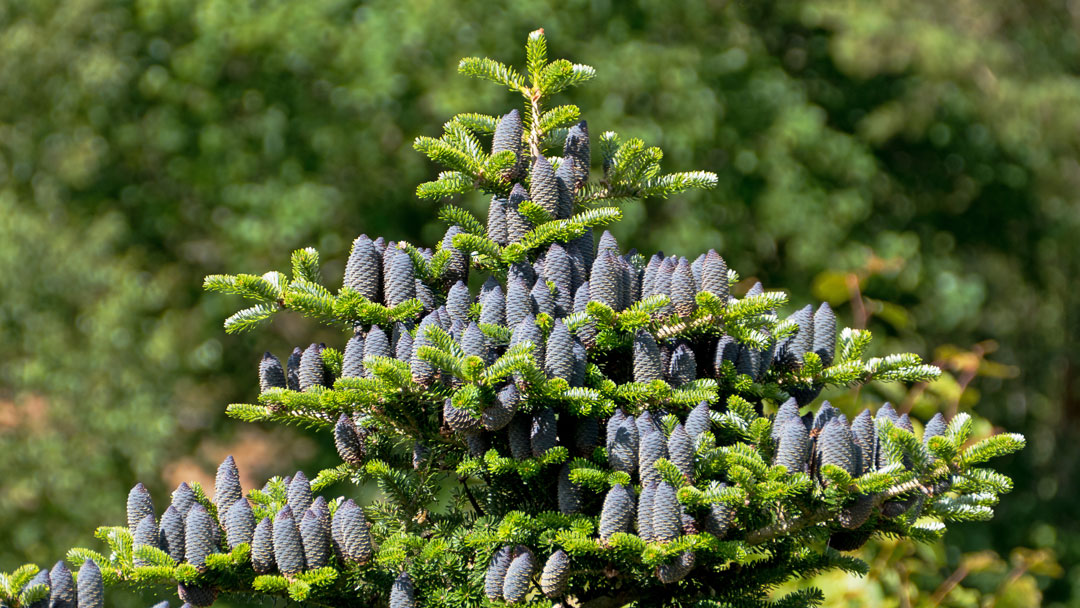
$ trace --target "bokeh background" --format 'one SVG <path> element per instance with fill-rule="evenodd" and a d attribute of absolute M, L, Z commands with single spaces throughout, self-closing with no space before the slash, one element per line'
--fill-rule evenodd
<path fill-rule="evenodd" d="M 94 526 L 122 522 L 125 493 L 138 479 L 162 502 L 182 479 L 208 479 L 224 454 L 235 454 L 249 488 L 268 476 L 335 463 L 328 437 L 234 422 L 222 416 L 226 403 L 255 399 L 257 362 L 264 349 L 284 355 L 295 345 L 343 338 L 284 315 L 266 331 L 226 337 L 220 323 L 240 302 L 200 291 L 205 274 L 286 269 L 291 249 L 315 245 L 323 254 L 325 276 L 339 276 L 352 239 L 361 232 L 432 244 L 442 231 L 432 204 L 414 198 L 414 188 L 437 171 L 410 147 L 457 112 L 503 113 L 518 102 L 504 89 L 456 75 L 458 58 L 478 54 L 521 64 L 526 33 L 544 26 L 552 55 L 596 66 L 599 78 L 563 98 L 581 106 L 594 135 L 610 128 L 664 147 L 667 170 L 709 169 L 721 176 L 716 190 L 630 206 L 615 231 L 624 247 L 689 254 L 715 247 L 742 275 L 791 292 L 793 306 L 828 299 L 846 324 L 874 329 L 876 351 L 912 349 L 947 370 L 929 387 L 872 386 L 853 394 L 828 395 L 846 410 L 892 398 L 924 420 L 937 410 L 974 412 L 983 434 L 1006 428 L 1028 436 L 1028 449 L 997 464 L 1017 480 L 991 523 L 954 525 L 945 543 L 926 547 L 884 540 L 866 546 L 870 577 L 823 576 L 831 605 L 916 606 L 1080 606 L 1080 380 L 1080 4 L 1075 1 L 919 0 L 777 2 L 554 0 L 524 2 L 347 0 L 2 0 L 0 18 L 0 571 L 27 561 L 53 563 L 73 544 L 91 545 Z"/>

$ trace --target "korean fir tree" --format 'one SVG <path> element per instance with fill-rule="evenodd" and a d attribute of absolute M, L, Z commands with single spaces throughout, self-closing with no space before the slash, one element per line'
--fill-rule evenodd
<path fill-rule="evenodd" d="M 547 57 L 545 34 L 539 29 L 528 37 L 523 71 L 490 59 L 464 58 L 459 70 L 521 94 L 524 104 L 499 117 L 464 113 L 446 123 L 441 137 L 417 137 L 415 148 L 448 169 L 416 192 L 436 202 L 480 191 L 490 199 L 486 221 L 451 203 L 438 211 L 449 227 L 434 248 L 363 235 L 355 239 L 340 290 L 325 287 L 316 250 L 294 251 L 290 272 L 207 276 L 205 287 L 256 301 L 224 322 L 227 333 L 252 330 L 286 309 L 346 331 L 339 345 L 312 344 L 281 358 L 267 352 L 258 365 L 259 402 L 229 405 L 228 413 L 247 422 L 292 424 L 323 429 L 344 462 L 309 478 L 301 471 L 245 492 L 231 457 L 220 465 L 212 497 L 197 484 L 180 484 L 163 511 L 140 483 L 127 496 L 127 524 L 97 530 L 108 552 L 76 548 L 47 572 L 30 565 L 0 579 L 0 599 L 7 608 L 98 608 L 105 584 L 176 585 L 183 603 L 209 607 L 220 594 L 280 597 L 326 606 L 732 606 L 803 606 L 822 600 L 816 589 L 772 598 L 776 585 L 832 567 L 863 574 L 867 565 L 848 554 L 874 535 L 936 540 L 950 521 L 985 520 L 1011 480 L 982 464 L 1025 445 L 1020 435 L 1001 433 L 973 443 L 967 414 L 918 423 L 886 403 L 848 419 L 828 402 L 815 402 L 824 387 L 852 387 L 872 381 L 911 383 L 935 378 L 939 371 L 910 353 L 866 358 L 872 335 L 865 330 L 841 329 L 827 303 L 780 315 L 788 296 L 756 285 L 737 298 L 738 275 L 713 249 L 694 257 L 624 251 L 609 232 L 594 231 L 621 218 L 619 203 L 711 187 L 717 178 L 708 172 L 662 173 L 661 150 L 607 131 L 594 139 L 575 105 L 549 105 L 553 96 L 594 77 L 593 68 Z M 327 486 L 345 480 L 378 487 L 378 497 L 368 504 L 317 495 Z"/>

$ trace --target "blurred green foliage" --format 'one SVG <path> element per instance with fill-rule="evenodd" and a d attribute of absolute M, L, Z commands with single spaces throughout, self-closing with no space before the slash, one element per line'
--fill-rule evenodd
<path fill-rule="evenodd" d="M 209 469 L 224 450 L 242 450 L 257 473 L 281 473 L 331 456 L 279 434 L 242 435 L 222 414 L 226 403 L 252 397 L 260 350 L 285 354 L 306 328 L 289 319 L 254 337 L 225 337 L 219 326 L 230 302 L 199 291 L 203 274 L 284 267 L 290 249 L 313 244 L 323 252 L 328 277 L 341 271 L 350 240 L 361 232 L 433 243 L 443 229 L 413 189 L 435 172 L 410 146 L 415 135 L 435 135 L 446 118 L 461 111 L 504 112 L 512 97 L 454 74 L 458 57 L 480 54 L 520 63 L 518 40 L 535 27 L 546 27 L 554 54 L 596 66 L 597 81 L 573 93 L 596 135 L 610 128 L 664 147 L 668 169 L 706 168 L 721 175 L 717 190 L 629 206 L 617 234 L 624 245 L 686 254 L 715 247 L 740 274 L 792 290 L 793 305 L 827 298 L 848 324 L 868 324 L 888 350 L 913 350 L 936 359 L 949 373 L 933 385 L 894 395 L 881 386 L 861 399 L 893 398 L 927 418 L 931 409 L 968 410 L 1029 437 L 1029 449 L 1001 465 L 1018 483 L 991 524 L 953 528 L 944 547 L 916 549 L 924 600 L 958 573 L 970 572 L 941 605 L 963 605 L 1035 592 L 1046 605 L 1080 605 L 1080 527 L 1075 518 L 1080 440 L 1077 368 L 1080 363 L 1080 237 L 1080 79 L 1080 12 L 1069 2 L 777 2 L 565 0 L 494 5 L 484 2 L 145 0 L 10 0 L 0 4 L 0 458 L 0 570 L 27 561 L 50 562 L 99 523 L 121 521 L 125 491 L 139 478 L 162 499 L 180 474 Z M 1029 547 L 1045 560 L 1012 578 L 1018 547 Z M 893 598 L 900 588 L 886 576 L 868 583 Z M 973 563 L 1000 564 L 998 580 L 983 577 Z M 486 202 L 472 197 L 462 203 L 486 210 Z"/>

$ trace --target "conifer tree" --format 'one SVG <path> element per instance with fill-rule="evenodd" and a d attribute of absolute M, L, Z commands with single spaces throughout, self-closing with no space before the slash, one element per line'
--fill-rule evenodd
<path fill-rule="evenodd" d="M 8 608 L 48 605 L 101 608 L 103 585 L 176 586 L 181 602 L 208 607 L 222 594 L 280 597 L 326 606 L 666 606 L 797 606 L 820 602 L 817 589 L 770 598 L 777 584 L 833 567 L 864 575 L 867 565 L 847 554 L 875 534 L 929 541 L 941 537 L 948 521 L 986 520 L 1012 481 L 982 463 L 1024 447 L 1023 437 L 1003 432 L 972 443 L 970 416 L 934 417 L 921 432 L 889 404 L 860 413 L 852 422 L 818 395 L 826 387 L 930 380 L 940 372 L 911 353 L 866 358 L 872 336 L 866 330 L 842 329 L 827 304 L 780 316 L 788 296 L 756 285 L 740 298 L 733 293 L 739 275 L 714 251 L 691 257 L 625 251 L 610 232 L 594 232 L 620 218 L 622 201 L 660 198 L 716 184 L 709 172 L 663 173 L 659 148 L 606 131 L 593 141 L 575 105 L 550 106 L 552 97 L 595 76 L 591 67 L 548 58 L 544 32 L 528 36 L 524 71 L 484 57 L 462 59 L 459 70 L 523 95 L 524 106 L 501 115 L 460 114 L 446 123 L 441 137 L 418 137 L 414 147 L 447 170 L 417 189 L 418 196 L 440 202 L 478 190 L 491 199 L 486 222 L 451 202 L 439 209 L 449 228 L 434 248 L 362 235 L 355 240 L 340 290 L 325 287 L 316 250 L 294 251 L 289 272 L 207 276 L 206 288 L 255 301 L 225 321 L 227 333 L 249 331 L 287 309 L 345 331 L 340 344 L 296 347 L 285 363 L 269 352 L 252 368 L 258 402 L 230 405 L 227 412 L 241 421 L 320 428 L 344 461 L 310 478 L 302 471 L 245 491 L 231 456 L 219 467 L 213 499 L 197 484 L 180 484 L 160 517 L 146 488 L 137 483 L 127 499 L 127 524 L 97 529 L 107 552 L 76 547 L 48 572 L 30 564 L 0 578 L 0 601 Z M 343 480 L 377 484 L 381 495 L 368 505 L 320 494 Z"/>

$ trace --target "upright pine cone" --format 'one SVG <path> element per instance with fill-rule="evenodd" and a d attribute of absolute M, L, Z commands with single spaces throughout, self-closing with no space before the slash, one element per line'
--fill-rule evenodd
<path fill-rule="evenodd" d="M 471 303 L 471 295 L 467 286 L 463 281 L 459 280 L 451 286 L 447 293 L 446 304 L 447 311 L 453 321 L 459 320 L 463 322 L 468 321 L 469 310 Z"/>
<path fill-rule="evenodd" d="M 834 360 L 836 341 L 836 317 L 828 303 L 822 303 L 814 314 L 813 323 L 814 328 L 812 349 L 820 358 L 824 366 L 830 366 Z"/>
<path fill-rule="evenodd" d="M 303 351 L 298 372 L 299 390 L 304 392 L 313 386 L 319 386 L 324 384 L 325 376 L 324 364 L 322 358 L 323 345 L 319 344 L 311 343 L 308 348 Z"/>
<path fill-rule="evenodd" d="M 635 503 L 632 490 L 621 484 L 616 484 L 608 491 L 603 504 L 599 526 L 599 536 L 605 542 L 615 533 L 627 531 L 635 513 Z"/>
<path fill-rule="evenodd" d="M 551 408 L 546 408 L 533 415 L 530 436 L 531 452 L 534 457 L 539 458 L 543 456 L 547 451 L 557 446 L 557 422 L 554 410 Z"/>
<path fill-rule="evenodd" d="M 591 161 L 589 136 L 587 122 L 583 120 L 569 129 L 564 145 L 564 158 L 573 160 L 574 190 L 579 189 L 588 181 Z"/>
<path fill-rule="evenodd" d="M 173 559 L 178 562 L 184 561 L 186 553 L 185 532 L 185 517 L 174 504 L 169 506 L 163 514 L 161 519 L 159 533 L 159 547 Z"/>
<path fill-rule="evenodd" d="M 303 471 L 297 471 L 292 478 L 288 485 L 287 496 L 287 502 L 291 509 L 291 515 L 298 513 L 304 513 L 311 505 L 313 497 L 309 481 Z"/>
<path fill-rule="evenodd" d="M 661 354 L 655 338 L 646 329 L 639 329 L 634 337 L 633 346 L 633 357 L 634 381 L 647 383 L 656 380 L 662 379 L 661 369 Z"/>
<path fill-rule="evenodd" d="M 705 526 L 705 530 L 718 538 L 723 538 L 727 530 L 733 522 L 735 513 L 730 507 L 722 503 L 712 503 L 709 507 L 704 520 Z M 726 487 L 727 484 L 721 482 L 720 487 Z"/>
<path fill-rule="evenodd" d="M 687 575 L 692 570 L 695 565 L 695 554 L 691 551 L 684 551 L 672 560 L 657 567 L 657 576 L 663 583 L 668 584 L 679 581 Z"/>
<path fill-rule="evenodd" d="M 411 578 L 407 571 L 402 571 L 395 580 L 392 586 L 389 601 L 389 608 L 416 608 L 417 604 L 415 598 L 415 588 Z"/>
<path fill-rule="evenodd" d="M 574 175 L 576 171 L 575 166 L 575 159 L 564 157 L 558 168 L 555 172 L 555 179 L 558 191 L 558 204 L 555 217 L 558 219 L 566 219 L 572 216 L 574 208 L 575 179 Z"/>
<path fill-rule="evenodd" d="M 330 546 L 329 514 L 324 501 L 319 509 L 315 504 L 308 509 L 301 520 L 299 528 L 304 554 L 304 559 L 307 569 L 317 569 L 327 566 L 329 562 Z"/>
<path fill-rule="evenodd" d="M 450 251 L 450 258 L 444 269 L 443 280 L 447 281 L 447 284 L 452 284 L 458 281 L 468 281 L 468 276 L 469 260 L 466 253 L 454 247 L 453 242 L 453 237 L 464 232 L 460 226 L 455 225 L 451 225 L 447 230 L 442 241 L 442 250 Z"/>
<path fill-rule="evenodd" d="M 860 475 L 877 468 L 876 439 L 873 419 L 869 409 L 864 409 L 851 423 L 851 429 L 854 441 L 859 448 L 860 456 Z"/>
<path fill-rule="evenodd" d="M 287 382 L 284 369 L 279 359 L 269 352 L 265 352 L 259 366 L 259 370 L 260 392 L 264 392 L 272 388 L 287 388 Z"/>
<path fill-rule="evenodd" d="M 686 432 L 682 424 L 676 423 L 668 439 L 667 450 L 671 461 L 691 483 L 694 481 L 694 458 L 695 454 L 693 442 L 690 437 Z"/>
<path fill-rule="evenodd" d="M 215 552 L 214 541 L 214 533 L 213 529 L 216 525 L 211 516 L 202 504 L 197 503 L 189 509 L 185 522 L 185 557 L 187 562 L 194 566 L 201 572 L 206 570 L 205 560 L 207 555 Z"/>
<path fill-rule="evenodd" d="M 507 208 L 507 200 L 494 195 L 490 201 L 486 225 L 486 237 L 503 247 L 508 244 Z"/>
<path fill-rule="evenodd" d="M 134 531 L 133 536 L 133 546 L 136 547 L 144 545 L 159 548 L 159 536 L 157 523 L 152 514 L 148 514 L 138 525 Z M 151 564 L 137 555 L 133 557 L 135 566 L 146 566 Z"/>
<path fill-rule="evenodd" d="M 356 466 L 363 465 L 365 449 L 364 443 L 353 421 L 345 414 L 341 414 L 334 428 L 334 439 L 337 452 L 344 462 Z"/>
<path fill-rule="evenodd" d="M 643 488 L 638 500 L 636 526 L 637 524 L 638 535 L 647 542 L 652 542 L 656 540 L 655 536 L 652 529 L 652 511 L 656 490 L 658 482 L 643 483 Z"/>
<path fill-rule="evenodd" d="M 273 523 L 273 537 L 274 557 L 278 568 L 281 573 L 288 576 L 298 574 L 305 569 L 304 549 L 299 531 L 296 525 L 291 507 L 287 505 L 278 512 Z"/>
<path fill-rule="evenodd" d="M 508 239 L 510 243 L 516 243 L 521 242 L 525 234 L 529 232 L 532 228 L 532 224 L 524 214 L 519 210 L 520 206 L 524 201 L 529 200 L 529 194 L 520 183 L 514 185 L 511 191 L 506 209 Z"/>
<path fill-rule="evenodd" d="M 248 500 L 244 498 L 238 498 L 228 510 L 225 521 L 227 543 L 230 549 L 234 549 L 239 545 L 245 543 L 251 544 L 255 527 L 254 515 Z"/>
<path fill-rule="evenodd" d="M 801 419 L 788 419 L 781 428 L 779 443 L 773 464 L 786 466 L 788 473 L 805 472 L 807 460 L 809 453 L 809 435 L 806 428 Z"/>
<path fill-rule="evenodd" d="M 670 363 L 668 367 L 668 377 L 672 385 L 677 387 L 695 380 L 697 367 L 696 358 L 692 350 L 685 344 L 679 344 L 675 349 L 672 355 Z"/>
<path fill-rule="evenodd" d="M 651 519 L 651 529 L 654 540 L 661 542 L 670 542 L 679 536 L 682 530 L 681 514 L 682 508 L 677 499 L 674 487 L 662 480 L 657 486 L 653 499 Z"/>
<path fill-rule="evenodd" d="M 573 375 L 574 369 L 573 339 L 562 319 L 556 319 L 552 330 L 548 338 L 545 355 L 545 370 L 550 378 L 563 378 L 569 382 Z"/>
<path fill-rule="evenodd" d="M 274 533 L 272 520 L 268 517 L 264 517 L 255 528 L 252 539 L 251 550 L 251 557 L 253 569 L 256 574 L 266 574 L 273 571 L 276 567 L 273 544 Z"/>
<path fill-rule="evenodd" d="M 722 302 L 726 303 L 729 296 L 728 267 L 722 257 L 715 250 L 711 249 L 706 253 L 701 265 L 701 291 L 713 293 Z"/>
<path fill-rule="evenodd" d="M 856 476 L 860 473 L 859 464 L 856 460 L 854 451 L 855 445 L 851 431 L 841 418 L 835 418 L 827 424 L 818 437 L 817 443 L 820 447 L 821 465 L 832 464 L 845 470 L 849 475 Z"/>
<path fill-rule="evenodd" d="M 661 458 L 668 458 L 668 449 L 663 432 L 653 426 L 641 437 L 640 444 L 638 468 L 641 481 L 643 486 L 653 485 L 661 480 L 660 472 L 654 467 L 654 463 Z"/>
<path fill-rule="evenodd" d="M 581 485 L 576 483 L 571 480 L 570 475 L 571 470 L 568 464 L 564 464 L 559 473 L 557 488 L 557 496 L 560 512 L 566 515 L 574 514 L 580 511 L 582 500 L 582 490 Z"/>
<path fill-rule="evenodd" d="M 64 562 L 61 560 L 54 565 L 49 574 L 50 595 L 49 604 L 49 608 L 77 608 L 75 583 L 71 573 Z"/>
<path fill-rule="evenodd" d="M 615 254 L 608 250 L 600 250 L 597 255 L 592 265 L 589 280 L 589 292 L 591 301 L 601 302 L 614 310 L 619 310 L 620 269 Z"/>
<path fill-rule="evenodd" d="M 93 559 L 89 559 L 84 562 L 79 571 L 77 589 L 77 608 L 104 608 L 104 586 L 100 569 Z"/>
<path fill-rule="evenodd" d="M 509 544 L 502 547 L 492 556 L 485 574 L 485 594 L 488 599 L 494 601 L 502 599 L 502 591 L 507 571 L 513 559 L 513 549 Z"/>
<path fill-rule="evenodd" d="M 365 341 L 363 334 L 357 333 L 347 341 L 343 355 L 341 373 L 341 378 L 358 378 L 364 376 L 364 369 L 363 364 Z"/>
<path fill-rule="evenodd" d="M 44 598 L 32 603 L 26 604 L 26 608 L 48 608 L 49 604 L 49 599 L 48 595 L 49 589 L 49 570 L 41 569 L 27 583 L 24 590 L 34 587 L 41 586 L 45 587 L 46 594 Z"/>
<path fill-rule="evenodd" d="M 620 422 L 607 447 L 609 463 L 614 470 L 624 472 L 631 475 L 635 473 L 637 467 L 639 444 L 639 437 L 635 419 L 631 417 L 627 417 Z M 615 420 L 615 416 L 609 421 L 609 425 Z"/>
<path fill-rule="evenodd" d="M 689 317 L 696 308 L 695 296 L 697 291 L 695 282 L 688 258 L 682 257 L 678 262 L 672 274 L 670 288 L 670 296 L 675 313 L 682 318 Z"/>
<path fill-rule="evenodd" d="M 513 181 L 518 180 L 524 177 L 525 169 L 525 157 L 522 150 L 523 142 L 523 126 L 519 111 L 515 109 L 501 117 L 494 132 L 492 143 L 492 155 L 505 151 L 512 151 L 515 155 L 515 162 L 503 175 L 504 180 Z"/>
<path fill-rule="evenodd" d="M 219 513 L 224 513 L 243 496 L 238 469 L 232 456 L 228 455 L 219 466 L 216 473 L 214 503 Z"/>
<path fill-rule="evenodd" d="M 924 428 L 923 435 L 923 441 L 924 445 L 927 445 L 932 437 L 938 436 L 942 436 L 946 433 L 948 425 L 944 417 L 941 413 L 936 413 L 927 423 Z"/>
<path fill-rule="evenodd" d="M 523 601 L 531 586 L 531 580 L 536 566 L 534 554 L 526 548 L 514 558 L 507 570 L 503 586 L 503 597 L 506 602 L 511 604 Z"/>
<path fill-rule="evenodd" d="M 217 598 L 218 590 L 212 586 L 201 586 L 190 584 L 178 583 L 178 595 L 181 600 L 185 602 L 184 606 L 193 606 L 203 608 L 211 606 Z"/>
<path fill-rule="evenodd" d="M 569 578 L 569 557 L 564 550 L 559 549 L 549 557 L 542 571 L 540 584 L 542 592 L 549 598 L 558 598 L 565 594 Z"/>
<path fill-rule="evenodd" d="M 129 530 L 134 531 L 142 520 L 148 515 L 154 516 L 154 506 L 149 492 L 142 483 L 138 483 L 130 490 L 127 501 L 127 522 Z"/>
<path fill-rule="evenodd" d="M 344 280 L 344 286 L 352 289 L 372 302 L 378 301 L 382 264 L 381 256 L 371 240 L 365 235 L 361 235 L 354 240 L 346 266 Z"/>
<path fill-rule="evenodd" d="M 559 193 L 554 170 L 546 158 L 541 155 L 536 158 L 532 169 L 529 193 L 532 201 L 549 213 L 552 218 L 557 218 L 559 206 Z"/>
<path fill-rule="evenodd" d="M 685 430 L 692 440 L 696 440 L 698 436 L 708 431 L 711 426 L 711 418 L 710 409 L 706 401 L 702 401 L 688 414 L 684 426 Z"/>
<path fill-rule="evenodd" d="M 384 278 L 385 306 L 393 307 L 416 296 L 415 274 L 412 259 L 409 254 L 399 248 L 388 248 L 385 255 L 389 261 L 389 270 Z"/>

